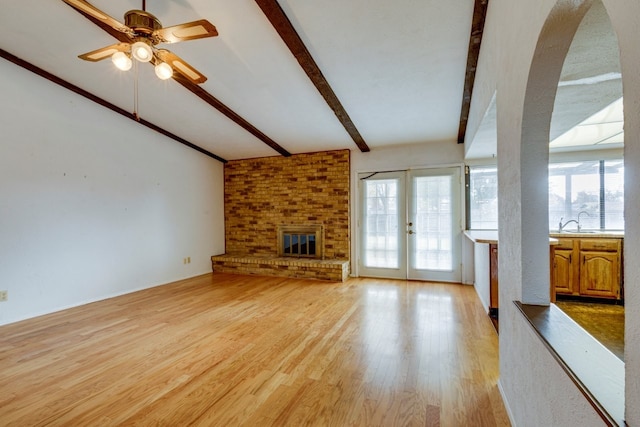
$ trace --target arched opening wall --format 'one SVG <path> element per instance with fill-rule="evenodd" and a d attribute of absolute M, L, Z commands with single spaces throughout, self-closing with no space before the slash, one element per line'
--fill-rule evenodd
<path fill-rule="evenodd" d="M 511 301 L 545 305 L 549 303 L 548 217 L 547 212 L 548 194 L 547 173 L 549 128 L 557 83 L 565 56 L 577 27 L 592 1 L 582 0 L 492 0 L 489 5 L 487 22 L 491 22 L 499 35 L 483 46 L 481 56 L 496 57 L 498 61 L 484 61 L 485 69 L 477 74 L 496 76 L 498 145 L 500 271 L 500 345 L 501 375 L 500 386 L 514 422 L 519 426 L 538 425 L 602 425 L 602 420 L 529 326 Z M 640 169 L 640 50 L 637 31 L 640 26 L 640 3 L 635 0 L 603 0 L 619 42 L 622 73 L 625 116 L 625 244 L 626 348 L 626 420 L 629 425 L 640 425 L 640 272 L 640 264 L 636 263 L 640 250 L 640 195 L 638 176 Z"/>

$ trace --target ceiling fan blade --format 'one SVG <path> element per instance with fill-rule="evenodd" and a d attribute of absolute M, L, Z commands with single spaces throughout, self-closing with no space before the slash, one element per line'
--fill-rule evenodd
<path fill-rule="evenodd" d="M 168 43 L 173 43 L 190 40 L 217 36 L 218 33 L 214 25 L 204 19 L 202 20 L 195 21 L 159 29 L 154 31 L 152 36 L 156 38 L 161 42 Z"/>
<path fill-rule="evenodd" d="M 162 61 L 170 65 L 174 71 L 176 71 L 187 79 L 196 84 L 204 83 L 208 78 L 205 76 L 175 54 L 165 49 L 160 49 L 156 51 L 156 56 Z"/>
<path fill-rule="evenodd" d="M 119 43 L 112 45 L 95 50 L 78 56 L 81 59 L 88 61 L 95 62 L 111 57 L 115 53 L 119 51 L 125 52 L 129 52 L 131 48 L 129 43 Z"/>
<path fill-rule="evenodd" d="M 83 0 L 63 0 L 64 2 L 78 10 L 98 20 L 120 32 L 132 35 L 133 31 L 128 27 L 117 20 L 108 15 L 89 3 Z"/>

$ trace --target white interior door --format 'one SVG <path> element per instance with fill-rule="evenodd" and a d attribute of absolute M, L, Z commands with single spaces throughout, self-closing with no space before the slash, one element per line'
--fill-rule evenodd
<path fill-rule="evenodd" d="M 359 207 L 360 217 L 358 231 L 359 254 L 358 261 L 359 274 L 363 276 L 457 282 L 461 282 L 461 265 L 460 261 L 462 228 L 461 213 L 461 193 L 460 168 L 424 169 L 409 171 L 359 174 Z"/>

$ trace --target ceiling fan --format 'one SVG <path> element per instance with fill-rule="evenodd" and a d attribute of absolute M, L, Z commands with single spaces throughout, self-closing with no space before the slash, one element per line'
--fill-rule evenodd
<path fill-rule="evenodd" d="M 132 65 L 131 57 L 141 62 L 152 62 L 155 66 L 156 75 L 163 80 L 172 77 L 175 71 L 194 83 L 199 84 L 208 80 L 205 76 L 175 54 L 165 49 L 160 49 L 155 46 L 161 43 L 174 43 L 196 39 L 218 36 L 218 32 L 213 24 L 204 19 L 163 28 L 159 20 L 153 15 L 145 10 L 145 0 L 143 0 L 143 10 L 129 10 L 124 15 L 124 24 L 108 15 L 84 0 L 62 0 L 67 4 L 125 35 L 129 42 L 121 42 L 86 53 L 78 56 L 84 60 L 95 62 L 111 57 L 114 64 L 120 69 L 125 71 L 130 69 Z"/>

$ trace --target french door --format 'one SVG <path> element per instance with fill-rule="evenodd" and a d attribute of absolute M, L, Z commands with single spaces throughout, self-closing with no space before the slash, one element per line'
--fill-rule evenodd
<path fill-rule="evenodd" d="M 359 205 L 360 219 L 358 229 L 359 253 L 358 262 L 359 274 L 363 276 L 457 282 L 461 282 L 461 240 L 462 232 L 460 167 L 425 169 L 396 172 L 365 173 L 359 175 Z"/>

